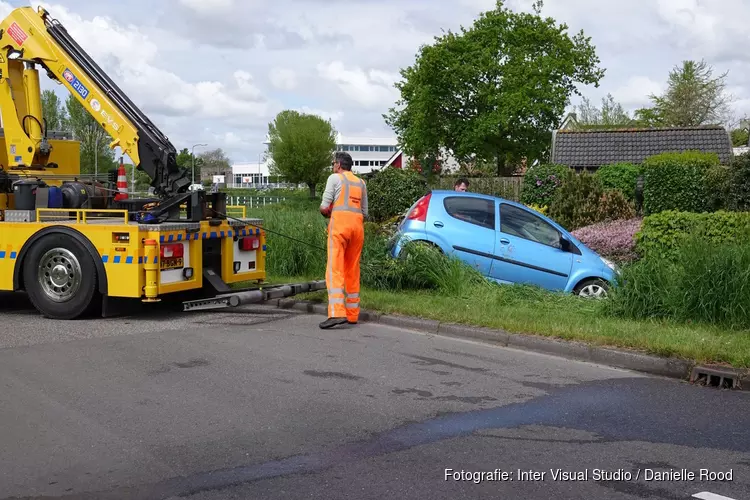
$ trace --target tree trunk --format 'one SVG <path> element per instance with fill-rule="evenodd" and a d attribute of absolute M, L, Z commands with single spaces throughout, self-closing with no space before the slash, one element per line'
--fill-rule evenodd
<path fill-rule="evenodd" d="M 310 198 L 313 199 L 316 197 L 316 184 L 308 184 L 310 191 Z"/>
<path fill-rule="evenodd" d="M 497 159 L 497 176 L 501 178 L 504 174 L 505 166 L 505 159 L 503 155 L 502 154 L 498 154 Z"/>

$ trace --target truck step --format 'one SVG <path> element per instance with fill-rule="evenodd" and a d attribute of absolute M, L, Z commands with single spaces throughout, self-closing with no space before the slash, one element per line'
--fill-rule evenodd
<path fill-rule="evenodd" d="M 208 310 L 226 308 L 268 301 L 273 299 L 289 297 L 302 293 L 307 293 L 326 289 L 326 283 L 322 280 L 303 283 L 278 285 L 262 288 L 245 290 L 227 294 L 222 294 L 211 298 L 192 300 L 183 302 L 183 311 Z"/>

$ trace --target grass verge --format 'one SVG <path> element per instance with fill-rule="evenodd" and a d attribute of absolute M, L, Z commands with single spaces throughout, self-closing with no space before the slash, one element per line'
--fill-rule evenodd
<path fill-rule="evenodd" d="M 452 323 L 500 329 L 511 333 L 540 335 L 546 337 L 585 342 L 594 345 L 624 348 L 650 354 L 693 360 L 699 363 L 725 364 L 737 368 L 750 368 L 750 337 L 747 333 L 711 326 L 687 324 L 666 320 L 635 320 L 613 317 L 603 314 L 601 303 L 522 286 L 497 286 L 492 292 L 483 287 L 480 293 L 464 297 L 448 296 L 439 291 L 403 291 L 395 292 L 363 288 L 361 301 L 363 308 L 387 314 L 397 314 Z M 323 292 L 299 295 L 296 299 L 324 303 L 328 296 Z M 297 282 L 307 278 L 277 278 L 276 282 Z"/>

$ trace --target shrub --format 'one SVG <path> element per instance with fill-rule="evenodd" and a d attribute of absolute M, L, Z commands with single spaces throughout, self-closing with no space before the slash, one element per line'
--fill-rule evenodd
<path fill-rule="evenodd" d="M 727 207 L 729 210 L 746 211 L 750 210 L 750 153 L 745 153 L 734 158 L 728 172 L 728 180 L 726 188 L 727 198 Z"/>
<path fill-rule="evenodd" d="M 572 232 L 573 236 L 597 253 L 620 264 L 630 263 L 637 259 L 635 243 L 635 235 L 641 227 L 642 218 L 632 218 L 627 220 L 619 220 L 603 222 L 580 228 Z"/>
<path fill-rule="evenodd" d="M 628 200 L 619 189 L 605 191 L 601 196 L 599 202 L 599 212 L 597 217 L 597 221 L 610 221 L 624 219 L 632 219 L 636 214 L 633 204 Z"/>
<path fill-rule="evenodd" d="M 546 215 L 548 214 L 548 207 L 546 206 L 540 206 L 532 204 L 531 205 L 527 205 L 528 207 L 537 212 L 541 214 Z"/>
<path fill-rule="evenodd" d="M 648 215 L 667 210 L 675 210 L 693 212 L 702 212 L 708 209 L 708 192 L 705 181 L 706 171 L 719 164 L 718 154 L 712 153 L 707 153 L 692 151 L 679 153 L 664 153 L 647 158 L 644 162 L 644 175 L 645 179 L 644 194 L 644 211 Z"/>
<path fill-rule="evenodd" d="M 428 187 L 426 179 L 414 170 L 391 168 L 386 168 L 377 172 L 373 178 L 369 180 L 367 184 L 369 209 L 369 215 L 374 221 L 381 222 L 406 211 L 418 199 L 427 193 Z"/>
<path fill-rule="evenodd" d="M 740 241 L 746 240 L 750 234 L 750 212 L 733 212 L 719 211 L 712 213 L 697 213 L 670 211 L 667 211 L 648 216 L 644 219 L 641 229 L 636 235 L 636 249 L 639 254 L 645 257 L 655 257 L 674 258 L 680 246 L 694 236 L 716 244 L 724 244 L 735 240 Z"/>
<path fill-rule="evenodd" d="M 563 184 L 556 192 L 553 200 L 549 208 L 549 215 L 559 224 L 571 231 L 600 221 L 600 201 L 604 192 L 598 179 L 592 174 L 585 172 L 578 174 L 571 170 L 566 173 Z"/>
<path fill-rule="evenodd" d="M 652 256 L 625 268 L 621 279 L 622 285 L 614 287 L 609 300 L 604 306 L 604 310 L 612 314 L 636 319 L 663 318 L 719 324 L 734 328 L 745 329 L 750 321 L 750 289 L 747 285 L 750 280 L 750 245 L 742 242 L 730 243 L 718 243 L 698 237 L 692 237 L 682 243 L 676 251 L 677 259 L 671 259 L 663 255 Z"/>
<path fill-rule="evenodd" d="M 554 198 L 555 193 L 562 184 L 562 179 L 571 171 L 569 167 L 563 165 L 549 164 L 530 166 L 524 176 L 521 194 L 521 202 L 527 205 L 549 206 Z"/>
<path fill-rule="evenodd" d="M 621 191 L 627 200 L 634 201 L 635 197 L 637 180 L 643 170 L 642 166 L 629 163 L 615 163 L 600 167 L 594 174 L 598 177 L 604 189 Z"/>

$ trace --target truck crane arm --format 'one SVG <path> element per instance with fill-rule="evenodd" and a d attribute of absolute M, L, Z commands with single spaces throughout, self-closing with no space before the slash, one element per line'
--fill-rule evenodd
<path fill-rule="evenodd" d="M 110 148 L 120 147 L 133 161 L 137 169 L 144 171 L 151 179 L 156 194 L 163 198 L 171 198 L 187 191 L 191 183 L 186 170 L 176 164 L 176 149 L 169 140 L 79 45 L 60 22 L 54 19 L 41 7 L 36 11 L 29 7 L 21 7 L 13 10 L 0 24 L 0 111 L 6 136 L 9 168 L 32 168 L 36 165 L 46 166 L 49 150 L 42 126 L 41 93 L 36 65 L 42 66 L 50 78 L 63 84 L 82 105 L 87 112 L 97 120 L 113 139 Z"/>

